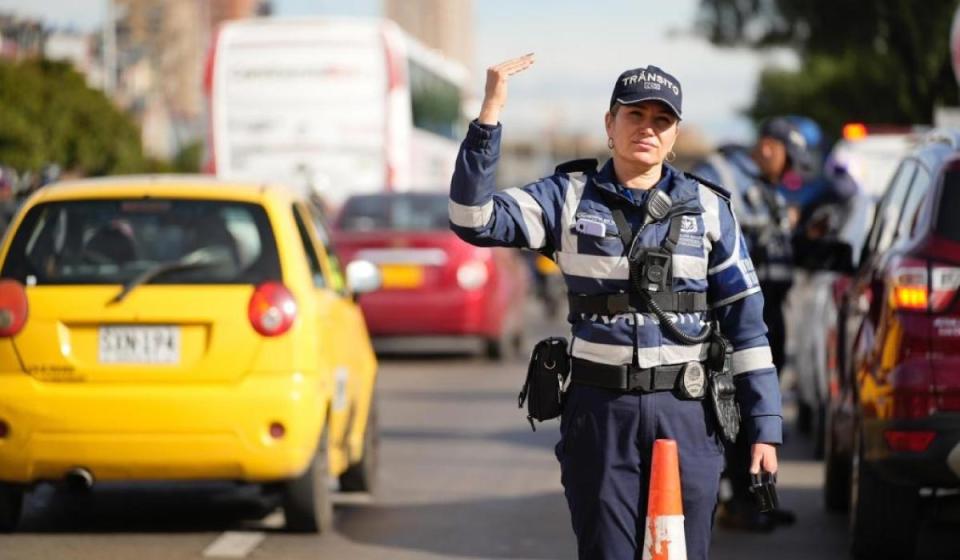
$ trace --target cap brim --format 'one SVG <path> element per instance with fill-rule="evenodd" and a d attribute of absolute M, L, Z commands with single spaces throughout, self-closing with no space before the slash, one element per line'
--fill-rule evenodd
<path fill-rule="evenodd" d="M 646 101 L 658 101 L 666 105 L 675 115 L 679 120 L 681 117 L 681 112 L 674 106 L 672 102 L 658 95 L 653 94 L 649 95 L 640 94 L 623 98 L 616 98 L 616 102 L 622 105 L 631 105 L 640 103 Z"/>

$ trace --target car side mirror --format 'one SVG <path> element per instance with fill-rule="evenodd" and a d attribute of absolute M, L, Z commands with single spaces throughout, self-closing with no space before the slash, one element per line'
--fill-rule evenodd
<path fill-rule="evenodd" d="M 794 265 L 800 268 L 816 271 L 831 271 L 849 275 L 855 272 L 853 253 L 853 248 L 849 242 L 833 238 L 811 238 L 804 236 L 795 236 L 793 242 Z"/>
<path fill-rule="evenodd" d="M 374 264 L 368 261 L 362 260 L 356 260 L 349 263 L 346 267 L 346 273 L 347 285 L 350 291 L 354 296 L 375 291 L 381 287 L 382 283 L 382 276 L 378 267 Z"/>

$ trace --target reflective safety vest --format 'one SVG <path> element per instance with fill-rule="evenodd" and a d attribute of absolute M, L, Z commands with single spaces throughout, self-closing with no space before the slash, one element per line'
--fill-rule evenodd
<path fill-rule="evenodd" d="M 618 184 L 610 161 L 597 170 L 594 163 L 573 162 L 559 167 L 555 173 L 523 187 L 496 192 L 494 179 L 499 153 L 501 128 L 472 123 L 461 147 L 451 184 L 449 210 L 451 229 L 464 240 L 478 246 L 509 246 L 536 250 L 553 255 L 565 279 L 569 293 L 590 296 L 626 294 L 630 291 L 630 265 L 608 199 L 615 196 L 636 235 L 635 242 L 649 248 L 660 248 L 668 236 L 671 220 L 667 219 L 643 225 L 645 212 L 641 202 L 648 192 L 628 190 Z M 672 198 L 672 211 L 681 217 L 676 245 L 671 258 L 671 283 L 674 293 L 705 294 L 708 310 L 668 314 L 678 328 L 692 337 L 700 333 L 708 319 L 715 319 L 733 347 L 733 372 L 749 440 L 775 443 L 781 441 L 781 409 L 778 383 L 762 319 L 763 300 L 751 260 L 725 193 L 664 164 L 663 176 L 656 186 Z M 647 312 L 569 313 L 572 334 L 571 355 L 598 363 L 646 368 L 705 360 L 708 344 L 679 344 L 662 328 L 655 314 Z"/>
<path fill-rule="evenodd" d="M 462 165 L 455 176 L 449 213 L 454 230 L 469 242 L 479 245 L 505 244 L 551 252 L 564 275 L 569 293 L 590 296 L 629 293 L 629 266 L 625 250 L 607 198 L 618 197 L 635 210 L 627 216 L 638 238 L 636 242 L 651 248 L 660 247 L 669 233 L 670 219 L 641 226 L 644 216 L 643 207 L 625 198 L 613 175 L 610 161 L 597 172 L 594 163 L 580 161 L 562 165 L 550 176 L 526 186 L 489 194 L 477 192 Z M 673 212 L 682 215 L 680 233 L 671 264 L 673 291 L 681 293 L 703 293 L 711 309 L 726 305 L 761 291 L 752 265 L 724 192 L 700 183 L 666 164 L 663 178 L 655 188 L 664 190 L 673 201 Z M 705 359 L 706 344 L 686 345 L 675 341 L 662 330 L 655 314 L 648 312 L 572 314 L 572 356 L 605 364 L 633 364 L 643 368 Z M 680 329 L 690 335 L 699 335 L 708 319 L 707 311 L 672 313 Z M 759 360 L 748 365 L 770 365 Z"/>

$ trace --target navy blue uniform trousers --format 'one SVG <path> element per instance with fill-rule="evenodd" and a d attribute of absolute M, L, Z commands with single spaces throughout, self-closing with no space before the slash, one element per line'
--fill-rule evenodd
<path fill-rule="evenodd" d="M 650 464 L 654 441 L 659 438 L 673 439 L 678 443 L 688 560 L 707 560 L 723 460 L 723 446 L 716 428 L 716 422 L 707 401 L 681 400 L 671 392 L 641 394 L 620 392 L 571 383 L 568 391 L 561 420 L 561 439 L 555 450 L 561 464 L 562 480 L 578 544 L 579 559 L 631 560 L 642 556 Z"/>

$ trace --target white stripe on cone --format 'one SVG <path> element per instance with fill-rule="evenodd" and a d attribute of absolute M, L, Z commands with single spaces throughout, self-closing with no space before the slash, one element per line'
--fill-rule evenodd
<path fill-rule="evenodd" d="M 645 527 L 644 546 L 642 560 L 687 560 L 685 541 L 684 522 L 684 515 L 663 515 L 652 519 L 648 518 Z"/>

